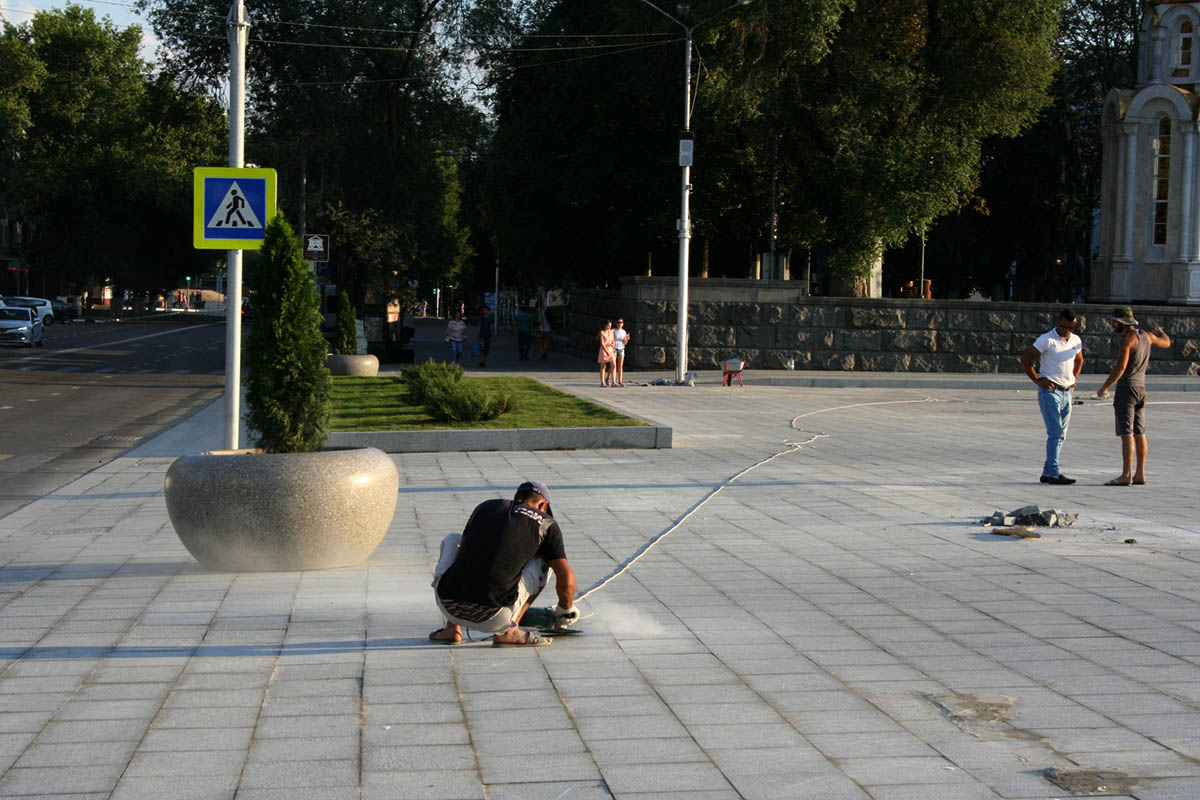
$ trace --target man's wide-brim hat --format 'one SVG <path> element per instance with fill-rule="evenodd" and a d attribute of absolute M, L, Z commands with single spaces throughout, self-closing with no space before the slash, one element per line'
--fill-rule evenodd
<path fill-rule="evenodd" d="M 1132 308 L 1126 307 L 1122 308 L 1115 308 L 1111 320 L 1125 325 L 1136 326 L 1138 323 L 1134 316 Z"/>

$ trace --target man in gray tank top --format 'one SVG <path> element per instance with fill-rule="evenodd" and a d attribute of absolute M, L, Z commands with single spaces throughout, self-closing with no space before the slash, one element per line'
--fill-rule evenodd
<path fill-rule="evenodd" d="M 1110 387 L 1116 385 L 1113 402 L 1117 436 L 1121 438 L 1122 468 L 1121 475 L 1105 483 L 1110 486 L 1145 485 L 1145 467 L 1148 451 L 1148 442 L 1145 432 L 1145 412 L 1146 394 L 1145 375 L 1149 360 L 1151 347 L 1169 348 L 1171 340 L 1161 327 L 1152 332 L 1140 330 L 1131 308 L 1117 308 L 1109 320 L 1113 331 L 1121 337 L 1116 361 L 1108 377 L 1094 396 L 1104 400 Z"/>

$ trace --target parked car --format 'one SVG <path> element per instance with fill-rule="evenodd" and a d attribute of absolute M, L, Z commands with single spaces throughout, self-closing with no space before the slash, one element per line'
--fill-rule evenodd
<path fill-rule="evenodd" d="M 55 322 L 65 322 L 75 318 L 78 316 L 76 308 L 61 300 L 55 299 L 51 299 L 51 303 Z"/>
<path fill-rule="evenodd" d="M 20 296 L 4 296 L 3 300 L 7 306 L 11 307 L 15 306 L 35 309 L 39 320 L 44 325 L 51 325 L 54 321 L 54 311 L 50 300 L 39 298 Z"/>
<path fill-rule="evenodd" d="M 44 327 L 41 319 L 36 316 L 36 310 L 28 307 L 16 307 L 9 305 L 4 308 L 0 308 L 0 341 L 24 344 L 27 347 L 44 345 Z"/>

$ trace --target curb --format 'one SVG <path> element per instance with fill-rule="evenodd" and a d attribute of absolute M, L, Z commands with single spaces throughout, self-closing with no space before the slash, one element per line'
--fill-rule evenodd
<path fill-rule="evenodd" d="M 326 439 L 326 447 L 374 447 L 389 453 L 456 451 L 508 451 L 606 449 L 671 449 L 673 431 L 669 426 L 641 426 L 465 430 L 387 431 L 331 432 Z"/>

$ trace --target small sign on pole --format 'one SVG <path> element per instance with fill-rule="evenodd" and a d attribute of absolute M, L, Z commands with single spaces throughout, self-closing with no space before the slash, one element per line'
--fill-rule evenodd
<path fill-rule="evenodd" d="M 330 253 L 330 237 L 327 235 L 305 233 L 302 238 L 305 260 L 312 262 L 328 262 Z"/>
<path fill-rule="evenodd" d="M 692 131 L 684 131 L 680 133 L 679 150 L 679 166 L 684 167 L 690 167 L 693 165 L 694 143 L 694 137 Z"/>

